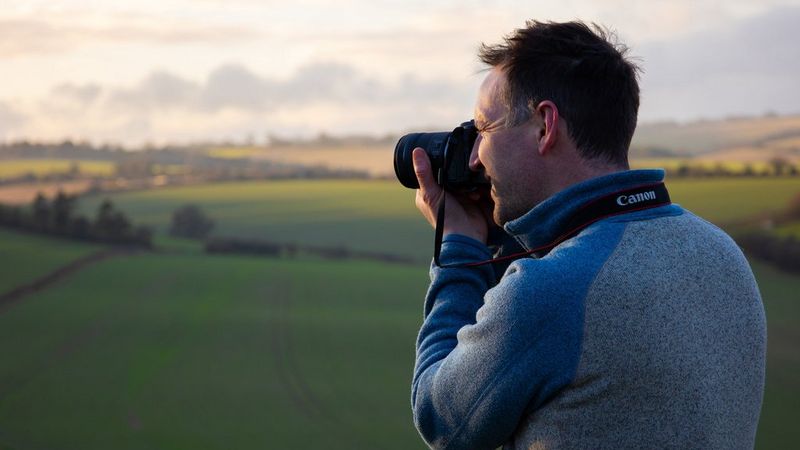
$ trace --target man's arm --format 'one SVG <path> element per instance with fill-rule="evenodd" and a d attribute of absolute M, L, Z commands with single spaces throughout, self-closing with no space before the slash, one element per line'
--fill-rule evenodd
<path fill-rule="evenodd" d="M 496 287 L 489 289 L 497 281 L 491 265 L 468 268 L 431 268 L 432 282 L 425 300 L 425 318 L 417 343 L 417 356 L 412 386 L 412 403 L 415 424 L 426 441 L 434 448 L 495 448 L 509 438 L 527 409 L 539 406 L 572 379 L 577 365 L 582 317 L 575 307 L 578 296 L 570 287 L 560 289 L 564 274 L 548 272 L 549 264 L 529 259 L 513 264 Z M 445 264 L 486 260 L 492 255 L 485 244 L 488 228 L 486 212 L 468 199 L 448 199 L 441 262 Z M 414 162 L 420 188 L 417 192 L 417 206 L 432 225 L 436 223 L 436 204 L 445 193 L 433 180 L 428 159 L 422 150 L 414 150 Z M 536 271 L 529 268 L 530 263 L 536 264 Z"/>
<path fill-rule="evenodd" d="M 412 403 L 415 425 L 431 447 L 444 449 L 495 448 L 508 440 L 526 413 L 542 405 L 573 378 L 578 362 L 582 315 L 577 308 L 573 290 L 568 288 L 560 292 L 548 292 L 547 283 L 538 286 L 532 270 L 541 264 L 543 273 L 549 275 L 547 265 L 528 260 L 515 263 L 497 287 L 485 291 L 494 279 L 490 268 L 432 269 L 432 282 L 425 303 L 425 319 L 417 343 L 417 359 L 412 387 Z M 483 259 L 488 251 L 477 242 L 462 236 L 449 236 L 441 256 L 449 262 L 467 261 Z"/>

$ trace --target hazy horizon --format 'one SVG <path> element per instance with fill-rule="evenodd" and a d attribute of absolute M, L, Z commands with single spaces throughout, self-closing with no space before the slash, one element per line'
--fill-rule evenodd
<path fill-rule="evenodd" d="M 529 19 L 564 21 L 574 19 L 600 23 L 616 31 L 642 69 L 640 124 L 667 121 L 682 123 L 730 117 L 799 114 L 800 53 L 794 43 L 800 38 L 800 0 L 714 2 L 688 0 L 647 4 L 615 0 L 549 5 L 518 1 L 472 2 L 443 1 L 432 7 L 420 1 L 338 2 L 307 0 L 291 4 L 245 0 L 172 0 L 102 3 L 77 0 L 54 3 L 37 1 L 13 1 L 0 12 L 0 54 L 5 83 L 0 84 L 0 142 L 15 139 L 115 142 L 130 146 L 153 143 L 264 139 L 269 135 L 308 139 L 323 132 L 332 135 L 379 135 L 423 128 L 446 129 L 471 116 L 475 92 L 483 74 L 474 52 L 481 42 L 496 42 Z"/>

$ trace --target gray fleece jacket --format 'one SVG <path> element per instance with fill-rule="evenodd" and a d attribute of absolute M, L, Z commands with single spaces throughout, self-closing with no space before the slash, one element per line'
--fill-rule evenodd
<path fill-rule="evenodd" d="M 468 449 L 645 448 L 753 448 L 761 405 L 765 377 L 766 325 L 762 302 L 751 269 L 737 245 L 720 229 L 674 204 L 602 219 L 540 258 L 526 257 L 511 264 L 497 284 L 491 265 L 468 268 L 431 268 L 431 284 L 424 304 L 424 323 L 419 333 L 411 399 L 415 424 L 425 441 L 434 449 Z M 555 240 L 573 211 L 590 200 L 634 186 L 663 180 L 663 170 L 626 171 L 583 182 L 555 195 L 505 227 L 527 250 Z M 447 236 L 440 256 L 443 264 L 484 260 L 492 257 L 486 245 L 461 235 Z"/>

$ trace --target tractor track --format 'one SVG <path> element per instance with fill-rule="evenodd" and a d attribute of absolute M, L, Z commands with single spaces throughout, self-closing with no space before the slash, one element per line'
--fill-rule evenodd
<path fill-rule="evenodd" d="M 114 257 L 133 254 L 136 250 L 115 248 L 111 248 L 94 252 L 64 265 L 30 282 L 18 286 L 4 293 L 0 294 L 0 314 L 4 313 L 12 306 L 28 296 L 45 289 L 51 286 L 70 275 L 91 265 Z"/>
<path fill-rule="evenodd" d="M 280 384 L 285 387 L 288 396 L 291 403 L 300 414 L 312 423 L 326 423 L 337 438 L 352 445 L 352 448 L 365 448 L 380 449 L 384 447 L 379 443 L 373 442 L 365 442 L 359 433 L 341 419 L 331 407 L 318 397 L 309 384 L 297 362 L 297 355 L 293 346 L 290 312 L 290 295 L 283 289 L 276 289 L 264 294 L 272 313 L 272 318 L 268 323 L 271 328 L 269 336 L 269 346 Z M 346 406 L 343 404 L 338 406 L 340 408 Z"/>

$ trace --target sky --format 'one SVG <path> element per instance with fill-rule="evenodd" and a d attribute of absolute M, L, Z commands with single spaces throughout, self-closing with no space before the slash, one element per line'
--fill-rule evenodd
<path fill-rule="evenodd" d="M 640 80 L 642 95 L 638 122 L 679 121 L 800 112 L 800 0 L 653 0 L 649 1 L 597 0 L 528 1 L 314 0 L 146 0 L 126 1 L 72 0 L 2 0 L 0 22 L 0 141 L 69 139 L 129 145 L 176 143 L 216 140 L 265 142 L 271 134 L 286 138 L 312 137 L 321 132 L 334 135 L 359 134 L 378 135 L 416 130 L 450 129 L 471 116 L 476 92 L 484 73 L 475 53 L 480 43 L 495 43 L 530 19 L 561 21 L 577 19 L 601 24 L 613 30 L 643 71 Z"/>

